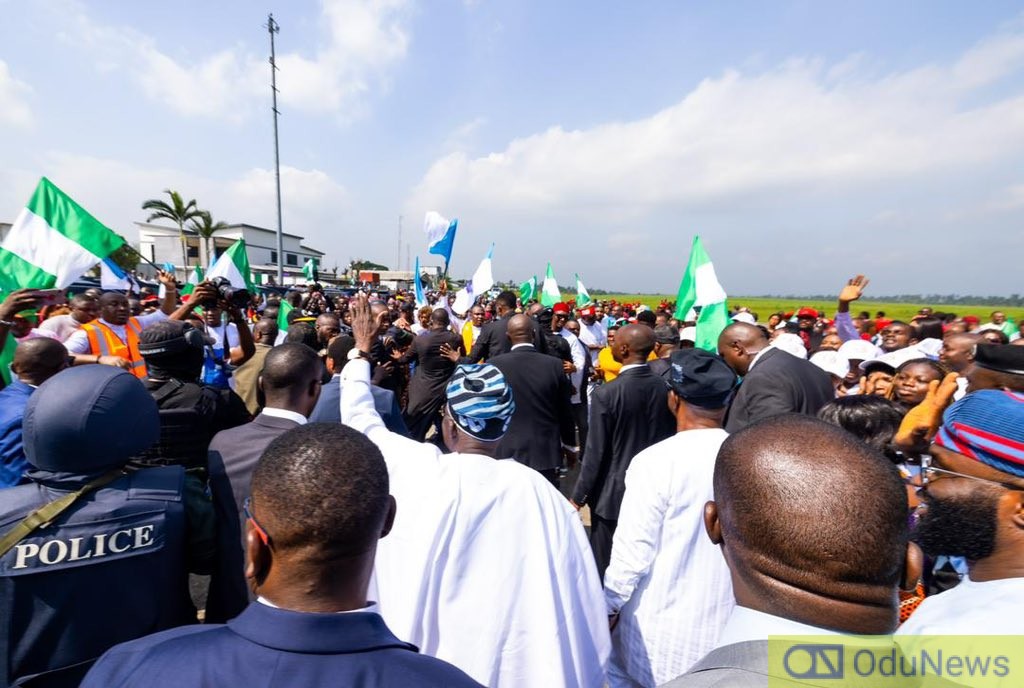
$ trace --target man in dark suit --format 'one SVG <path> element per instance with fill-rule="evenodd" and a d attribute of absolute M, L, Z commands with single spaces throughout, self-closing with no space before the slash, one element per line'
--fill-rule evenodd
<path fill-rule="evenodd" d="M 452 665 L 417 653 L 417 648 L 394 637 L 367 594 L 378 540 L 389 533 L 395 517 L 396 502 L 389 494 L 388 470 L 377 446 L 359 433 L 343 425 L 325 424 L 293 428 L 270 443 L 253 472 L 251 500 L 246 500 L 246 574 L 259 597 L 227 625 L 190 625 L 116 646 L 105 654 L 86 677 L 83 687 L 132 686 L 152 688 L 210 685 L 300 685 L 312 688 L 341 685 L 474 687 L 480 685 Z"/>
<path fill-rule="evenodd" d="M 341 383 L 341 373 L 347 362 L 347 356 L 354 347 L 354 340 L 352 336 L 343 334 L 333 338 L 327 348 L 327 356 L 325 363 L 328 371 L 332 376 L 329 382 L 323 385 L 315 407 L 309 418 L 310 423 L 341 423 L 340 405 Z M 392 391 L 373 385 L 371 389 L 375 408 L 389 431 L 408 436 L 408 431 L 395 395 Z"/>
<path fill-rule="evenodd" d="M 323 366 L 316 352 L 304 344 L 286 343 L 273 348 L 267 355 L 262 372 L 257 383 L 265 401 L 263 411 L 250 423 L 220 432 L 212 440 L 208 454 L 209 478 L 216 516 L 219 553 L 217 564 L 212 576 L 207 611 L 207 620 L 220 621 L 231 618 L 243 608 L 248 598 L 248 592 L 243 579 L 241 526 L 244 500 L 248 497 L 252 474 L 259 458 L 271 441 L 288 430 L 305 424 L 313 410 L 320 394 Z"/>
<path fill-rule="evenodd" d="M 814 415 L 836 395 L 828 374 L 809 362 L 772 347 L 761 329 L 745 323 L 734 323 L 723 330 L 718 341 L 718 352 L 743 380 L 728 410 L 724 427 L 728 432 L 733 433 L 763 418 L 790 412 Z"/>
<path fill-rule="evenodd" d="M 507 331 L 509 319 L 514 315 L 517 299 L 515 294 L 510 291 L 502 291 L 495 300 L 496 319 L 483 325 L 480 335 L 474 344 L 472 349 L 462 361 L 464 363 L 474 363 L 482 361 L 487 361 L 495 356 L 509 352 L 511 348 L 507 335 Z M 547 346 L 540 324 L 533 321 L 533 342 L 538 351 L 547 353 Z"/>
<path fill-rule="evenodd" d="M 571 499 L 578 507 L 589 504 L 591 515 L 591 544 L 602 579 L 610 559 L 612 540 L 625 488 L 625 474 L 633 457 L 642 450 L 673 435 L 676 428 L 675 420 L 667 405 L 668 389 L 664 380 L 650 371 L 647 360 L 654 347 L 653 330 L 647 326 L 638 324 L 624 327 L 618 331 L 612 351 L 614 359 L 623 364 L 618 377 L 613 381 L 596 389 L 592 395 L 589 433 L 581 472 Z"/>
<path fill-rule="evenodd" d="M 538 471 L 558 488 L 558 469 L 562 466 L 563 450 L 575 451 L 574 424 L 571 405 L 572 388 L 559 360 L 536 350 L 533 341 L 533 320 L 522 313 L 509 318 L 507 333 L 511 348 L 510 352 L 493 358 L 489 361 L 501 371 L 512 390 L 516 408 L 507 432 L 498 445 L 498 454 L 503 457 L 511 457 Z"/>
<path fill-rule="evenodd" d="M 846 643 L 846 656 L 853 656 L 856 638 L 842 639 L 827 632 L 877 636 L 892 633 L 899 621 L 898 586 L 912 589 L 921 573 L 920 555 L 908 541 L 905 488 L 894 465 L 888 459 L 839 428 L 810 417 L 787 413 L 752 425 L 725 440 L 717 456 L 713 479 L 714 500 L 704 510 L 704 524 L 709 538 L 721 548 L 732 576 L 736 603 L 715 648 L 685 674 L 663 685 L 673 688 L 695 688 L 716 686 L 825 685 L 812 680 L 789 683 L 784 672 L 770 674 L 768 636 L 820 636 L 822 642 Z M 836 504 L 853 505 L 857 508 L 835 509 Z M 819 527 L 826 512 L 829 527 Z M 873 685 L 868 679 L 858 685 Z"/>
<path fill-rule="evenodd" d="M 449 330 L 450 320 L 447 310 L 435 309 L 430 316 L 428 330 L 415 338 L 409 350 L 399 361 L 400 365 L 417 364 L 410 383 L 407 408 L 405 414 L 405 420 L 413 439 L 423 442 L 429 429 L 440 419 L 439 413 L 446 399 L 445 388 L 457 364 L 442 353 L 442 347 L 446 345 L 446 350 L 457 350 L 464 354 L 462 337 Z"/>

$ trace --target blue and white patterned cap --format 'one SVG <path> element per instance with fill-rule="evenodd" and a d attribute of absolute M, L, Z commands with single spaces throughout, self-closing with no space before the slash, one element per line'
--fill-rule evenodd
<path fill-rule="evenodd" d="M 515 407 L 512 391 L 500 370 L 492 364 L 465 364 L 457 367 L 446 388 L 448 409 L 455 423 L 465 432 L 475 438 L 486 441 L 495 441 L 501 438 L 508 429 Z"/>

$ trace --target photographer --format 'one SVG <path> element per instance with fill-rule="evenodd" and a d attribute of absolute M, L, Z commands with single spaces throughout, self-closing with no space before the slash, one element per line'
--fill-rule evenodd
<path fill-rule="evenodd" d="M 247 292 L 236 290 L 232 291 L 231 287 L 203 281 L 196 289 L 188 304 L 188 315 L 201 306 L 203 326 L 210 343 L 206 346 L 201 381 L 208 386 L 220 389 L 231 389 L 231 370 L 251 358 L 255 353 L 255 344 L 239 303 L 242 297 L 234 298 L 235 295 L 246 294 L 245 301 L 249 300 Z"/>

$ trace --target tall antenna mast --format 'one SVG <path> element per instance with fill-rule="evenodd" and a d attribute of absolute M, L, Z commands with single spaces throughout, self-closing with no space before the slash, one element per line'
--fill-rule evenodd
<path fill-rule="evenodd" d="M 284 286 L 283 264 L 284 260 L 283 249 L 283 240 L 279 151 L 278 126 L 279 111 L 277 105 L 276 71 L 275 48 L 274 35 L 280 31 L 280 26 L 275 22 L 271 12 L 268 16 L 267 28 L 270 36 L 270 53 L 272 100 L 274 143 L 277 223 L 277 234 L 276 238 L 277 256 L 277 281 L 279 286 Z"/>

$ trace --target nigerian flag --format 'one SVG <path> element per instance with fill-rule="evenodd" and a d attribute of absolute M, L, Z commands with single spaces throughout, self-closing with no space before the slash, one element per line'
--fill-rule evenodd
<path fill-rule="evenodd" d="M 542 285 L 540 303 L 546 307 L 552 307 L 561 300 L 560 292 L 550 262 L 547 266 L 546 276 Z"/>
<path fill-rule="evenodd" d="M 283 299 L 279 302 L 279 309 L 277 321 L 279 330 L 275 345 L 283 343 L 289 326 L 288 315 L 295 309 L 290 303 Z"/>
<path fill-rule="evenodd" d="M 698 307 L 700 312 L 696 316 L 696 347 L 713 352 L 717 351 L 717 339 L 729 322 L 725 291 L 719 282 L 710 258 L 704 249 L 700 237 L 695 235 L 688 264 L 679 288 L 674 316 L 678 321 L 694 320 L 694 312 Z"/>
<path fill-rule="evenodd" d="M 46 178 L 42 177 L 30 200 L 16 218 L 0 248 L 0 290 L 8 292 L 21 288 L 65 288 L 124 244 L 124 239 L 102 224 Z"/>
<path fill-rule="evenodd" d="M 592 302 L 592 300 L 588 292 L 580 279 L 578 272 L 575 276 L 576 282 L 576 307 L 582 307 Z"/>
<path fill-rule="evenodd" d="M 237 289 L 246 289 L 251 293 L 255 293 L 255 288 L 251 281 L 251 273 L 244 239 L 239 239 L 223 253 L 209 269 L 206 276 L 208 280 L 215 277 L 224 277 Z"/>
<path fill-rule="evenodd" d="M 196 286 L 203 281 L 203 271 L 201 267 L 197 265 L 189 275 L 186 283 L 180 292 L 183 296 L 192 294 Z"/>
<path fill-rule="evenodd" d="M 537 277 L 533 276 L 531 279 L 526 281 L 521 284 L 519 292 L 520 300 L 524 305 L 529 301 L 535 298 L 537 289 Z"/>
<path fill-rule="evenodd" d="M 316 258 L 309 258 L 304 264 L 302 270 L 303 274 L 309 282 L 316 282 L 318 278 L 318 272 Z"/>

